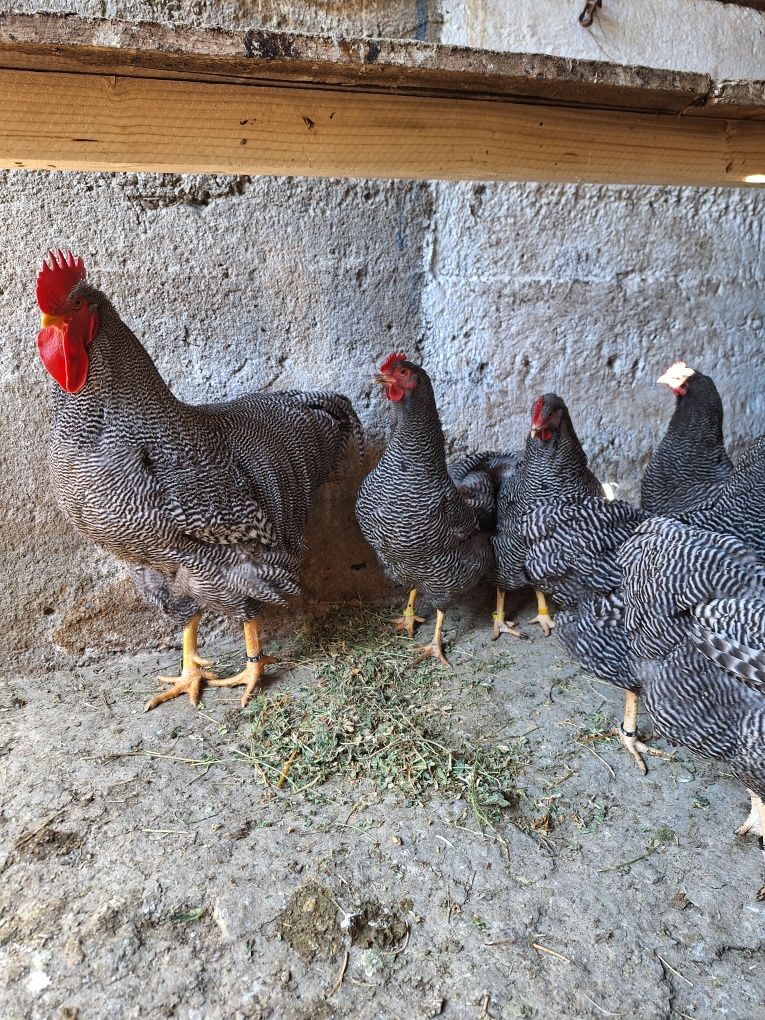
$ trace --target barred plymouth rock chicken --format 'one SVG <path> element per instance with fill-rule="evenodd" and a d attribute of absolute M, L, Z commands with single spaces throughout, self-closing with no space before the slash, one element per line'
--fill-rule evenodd
<path fill-rule="evenodd" d="M 676 396 L 676 406 L 666 433 L 646 469 L 641 485 L 641 506 L 651 513 L 673 515 L 687 511 L 714 493 L 732 472 L 733 466 L 724 446 L 722 401 L 712 379 L 688 367 L 680 361 L 673 363 L 657 382 L 668 385 Z"/>
<path fill-rule="evenodd" d="M 621 501 L 610 501 L 591 470 L 563 399 L 553 393 L 535 400 L 523 464 L 508 486 L 498 510 L 498 532 L 493 541 L 497 575 L 504 587 L 517 588 L 530 584 L 537 590 L 542 622 L 547 611 L 544 595 L 551 595 L 559 605 L 555 623 L 560 641 L 587 669 L 625 690 L 625 714 L 619 733 L 620 741 L 643 773 L 647 770 L 641 753 L 649 749 L 637 736 L 638 684 L 632 676 L 628 646 L 621 618 L 620 573 L 616 557 L 622 544 L 647 514 Z"/>
<path fill-rule="evenodd" d="M 138 588 L 152 603 L 184 624 L 182 675 L 158 678 L 172 687 L 148 701 L 147 710 L 184 693 L 197 705 L 203 681 L 218 686 L 245 686 L 241 705 L 247 704 L 272 657 L 263 654 L 256 617 L 264 604 L 280 605 L 300 592 L 299 575 L 306 520 L 314 491 L 339 462 L 350 438 L 361 441 L 360 424 L 347 398 L 331 392 L 254 393 L 226 403 L 191 406 L 174 398 L 144 349 L 101 292 L 87 284 L 82 260 L 60 252 L 44 262 L 37 281 L 37 300 L 43 316 L 37 344 L 44 366 L 55 381 L 55 411 L 50 453 L 53 484 L 59 503 L 77 529 L 128 565 Z M 197 655 L 197 630 L 202 608 L 243 622 L 247 657 L 245 669 L 232 678 L 220 679 L 206 669 L 211 664 Z"/>
<path fill-rule="evenodd" d="M 589 495 L 603 496 L 602 485 L 589 469 L 587 459 L 573 426 L 569 412 L 563 400 L 552 392 L 536 398 L 532 410 L 531 428 L 527 439 L 523 457 L 517 471 L 506 474 L 499 486 L 497 500 L 497 530 L 492 540 L 497 588 L 497 605 L 494 617 L 494 639 L 503 631 L 518 634 L 515 625 L 504 621 L 505 591 L 524 588 L 533 583 L 525 566 L 526 544 L 521 532 L 521 521 L 541 501 L 566 501 Z M 538 615 L 532 620 L 540 625 L 544 634 L 549 635 L 553 626 L 543 590 L 537 587 Z"/>
<path fill-rule="evenodd" d="M 759 436 L 738 460 L 732 473 L 703 500 L 686 513 L 679 515 L 686 523 L 708 530 L 735 536 L 765 559 L 765 454 L 765 436 Z"/>
<path fill-rule="evenodd" d="M 751 830 L 759 834 L 761 847 L 765 826 L 765 562 L 737 538 L 710 532 L 659 516 L 642 523 L 624 545 L 619 558 L 623 573 L 624 623 L 633 647 L 633 670 L 642 687 L 647 708 L 658 730 L 670 740 L 703 755 L 725 761 L 749 790 L 752 802 L 750 815 L 736 831 L 741 835 Z M 758 896 L 765 899 L 765 885 Z"/>
<path fill-rule="evenodd" d="M 637 724 L 640 683 L 634 672 L 631 646 L 624 629 L 621 567 L 617 558 L 622 546 L 649 514 L 623 501 L 588 496 L 565 502 L 540 502 L 521 522 L 520 531 L 526 547 L 526 570 L 536 586 L 554 597 L 560 608 L 556 616 L 556 633 L 567 650 L 588 670 L 625 691 L 625 708 L 623 721 L 618 731 L 620 741 L 644 775 L 647 770 L 642 753 L 663 755 L 638 738 Z"/>
<path fill-rule="evenodd" d="M 525 572 L 535 585 L 553 595 L 562 608 L 556 617 L 562 642 L 586 668 L 626 690 L 625 714 L 619 737 L 643 773 L 646 767 L 640 752 L 662 755 L 637 739 L 638 694 L 643 678 L 635 669 L 634 648 L 625 628 L 620 551 L 625 542 L 652 515 L 621 501 L 609 502 L 601 499 L 583 498 L 561 502 L 541 502 L 521 521 L 521 535 L 526 546 Z M 765 437 L 760 437 L 739 460 L 733 473 L 690 513 L 682 515 L 686 523 L 706 531 L 735 536 L 765 559 Z M 662 612 L 666 608 L 658 605 L 655 611 Z"/>
<path fill-rule="evenodd" d="M 417 618 L 414 609 L 417 592 L 423 593 L 436 607 L 437 617 L 432 642 L 419 650 L 419 661 L 429 656 L 448 666 L 443 649 L 442 632 L 445 610 L 454 600 L 479 582 L 491 565 L 491 549 L 487 533 L 481 530 L 476 509 L 483 498 L 459 492 L 447 470 L 444 437 L 429 376 L 421 367 L 408 361 L 403 353 L 392 353 L 383 363 L 375 380 L 383 386 L 392 417 L 391 435 L 380 462 L 362 482 L 355 509 L 363 535 L 374 550 L 386 573 L 395 581 L 408 587 L 411 593 L 402 617 L 394 623 L 412 637 Z"/>

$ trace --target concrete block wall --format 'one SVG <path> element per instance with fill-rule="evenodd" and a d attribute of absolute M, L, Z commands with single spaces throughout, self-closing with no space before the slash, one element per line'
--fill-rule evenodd
<path fill-rule="evenodd" d="M 479 447 L 521 446 L 532 398 L 554 388 L 568 399 L 580 434 L 600 476 L 621 482 L 620 495 L 635 496 L 640 473 L 671 412 L 672 398 L 653 381 L 678 356 L 715 375 L 728 411 L 727 430 L 734 452 L 765 427 L 760 369 L 764 348 L 762 222 L 765 194 L 755 191 L 277 179 L 189 175 L 0 173 L 0 194 L 7 227 L 0 255 L 0 310 L 5 329 L 0 361 L 3 409 L 0 455 L 4 484 L 0 553 L 6 645 L 35 662 L 68 661 L 175 640 L 174 627 L 135 600 L 118 566 L 72 532 L 50 497 L 45 458 L 51 384 L 37 358 L 34 278 L 41 256 L 50 246 L 67 246 L 84 256 L 90 273 L 144 343 L 179 397 L 196 402 L 234 397 L 252 388 L 332 387 L 349 394 L 370 433 L 371 457 L 385 430 L 385 406 L 370 381 L 375 362 L 392 349 L 404 349 L 431 372 L 453 454 Z M 185 22 L 433 38 L 456 24 L 448 4 L 403 3 L 244 4 L 50 3 L 44 7 L 92 15 L 181 20 Z M 385 587 L 352 522 L 352 501 L 361 468 L 353 465 L 318 498 L 305 574 L 308 599 L 379 596 Z"/>

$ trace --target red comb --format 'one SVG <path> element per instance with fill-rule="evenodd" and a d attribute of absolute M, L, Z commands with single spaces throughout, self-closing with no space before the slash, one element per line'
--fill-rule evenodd
<path fill-rule="evenodd" d="M 535 403 L 532 413 L 532 420 L 531 424 L 533 428 L 540 428 L 543 423 L 542 411 L 544 402 L 544 397 L 539 397 Z"/>
<path fill-rule="evenodd" d="M 402 352 L 394 352 L 389 355 L 381 365 L 379 370 L 380 374 L 384 375 L 388 374 L 396 363 L 398 362 L 407 360 L 406 355 Z"/>
<path fill-rule="evenodd" d="M 36 290 L 37 303 L 42 313 L 55 314 L 61 310 L 73 288 L 86 277 L 85 267 L 81 257 L 75 257 L 70 251 L 65 255 L 60 249 L 57 254 L 52 251 L 48 253 L 49 263 L 44 259 L 37 277 Z"/>

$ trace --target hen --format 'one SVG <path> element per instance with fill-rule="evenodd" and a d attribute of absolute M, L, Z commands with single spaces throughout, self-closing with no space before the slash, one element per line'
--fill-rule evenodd
<path fill-rule="evenodd" d="M 442 635 L 445 611 L 456 598 L 476 585 L 491 566 L 491 549 L 487 533 L 480 528 L 478 514 L 472 503 L 480 510 L 483 497 L 459 492 L 447 469 L 445 442 L 430 379 L 423 368 L 408 361 L 404 354 L 393 353 L 384 361 L 375 380 L 382 385 L 389 405 L 392 422 L 389 440 L 380 462 L 362 482 L 356 504 L 356 513 L 363 535 L 374 550 L 387 575 L 411 591 L 402 619 L 394 622 L 411 637 L 418 618 L 414 614 L 415 599 L 420 591 L 432 602 L 437 612 L 433 641 L 419 650 L 419 661 L 430 656 L 446 666 Z"/>
<path fill-rule="evenodd" d="M 139 590 L 154 604 L 184 624 L 182 675 L 159 678 L 172 686 L 146 703 L 147 710 L 184 693 L 197 705 L 204 680 L 215 686 L 245 686 L 241 704 L 246 706 L 272 657 L 263 654 L 257 617 L 264 604 L 280 605 L 300 592 L 299 576 L 305 525 L 314 491 L 337 465 L 350 438 L 362 439 L 359 422 L 348 399 L 335 393 L 254 393 L 230 402 L 192 406 L 173 397 L 145 350 L 102 293 L 87 283 L 82 260 L 60 252 L 44 262 L 37 281 L 37 301 L 43 316 L 37 344 L 43 364 L 55 382 L 55 408 L 50 453 L 53 487 L 61 507 L 77 529 L 128 565 Z M 197 631 L 202 609 L 236 618 L 243 623 L 247 660 L 244 670 L 232 678 L 218 679 L 197 652 Z"/>
<path fill-rule="evenodd" d="M 633 670 L 642 687 L 647 708 L 658 730 L 673 742 L 685 745 L 701 755 L 724 760 L 750 791 L 752 812 L 737 831 L 740 835 L 752 829 L 762 837 L 765 830 L 765 590 L 765 562 L 737 538 L 713 533 L 665 518 L 655 518 L 644 522 L 624 545 L 619 558 L 623 573 L 624 623 L 634 651 Z M 765 885 L 758 896 L 765 899 Z"/>
<path fill-rule="evenodd" d="M 727 478 L 734 468 L 725 448 L 723 434 L 723 404 L 712 379 L 687 367 L 684 362 L 674 362 L 658 382 L 669 386 L 676 395 L 676 406 L 666 433 L 646 468 L 641 487 L 641 506 L 651 513 L 673 515 L 687 511 L 712 494 Z"/>
<path fill-rule="evenodd" d="M 601 484 L 589 469 L 587 459 L 573 426 L 569 412 L 563 400 L 553 392 L 537 398 L 533 406 L 530 430 L 522 460 L 515 472 L 507 473 L 498 487 L 497 502 L 497 529 L 492 540 L 495 563 L 494 571 L 498 590 L 496 611 L 494 615 L 494 638 L 504 631 L 518 634 L 513 625 L 504 621 L 504 591 L 524 588 L 533 582 L 526 568 L 526 543 L 521 531 L 521 522 L 532 509 L 543 501 L 565 502 L 587 496 L 604 496 Z M 553 627 L 543 590 L 536 585 L 538 613 L 533 622 L 539 623 L 546 636 Z"/>
<path fill-rule="evenodd" d="M 765 557 L 765 472 L 765 436 L 759 436 L 738 460 L 730 476 L 689 511 L 678 516 L 688 524 L 707 530 L 735 536 L 760 555 Z"/>

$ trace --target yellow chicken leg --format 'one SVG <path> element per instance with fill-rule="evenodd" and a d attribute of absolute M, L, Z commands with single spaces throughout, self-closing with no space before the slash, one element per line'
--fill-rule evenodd
<path fill-rule="evenodd" d="M 183 635 L 183 654 L 181 675 L 174 677 L 161 675 L 157 677 L 158 681 L 172 685 L 170 689 L 155 696 L 146 703 L 144 711 L 149 711 L 161 704 L 188 693 L 192 706 L 197 706 L 200 700 L 203 681 L 214 681 L 218 679 L 216 675 L 207 671 L 204 667 L 211 666 L 211 661 L 200 657 L 197 652 L 198 628 L 201 615 L 197 613 L 185 627 Z"/>
<path fill-rule="evenodd" d="M 417 593 L 416 587 L 410 591 L 408 600 L 401 616 L 391 620 L 395 627 L 395 633 L 407 632 L 406 633 L 410 639 L 414 637 L 415 624 L 421 623 L 425 622 L 424 618 L 420 617 L 415 614 L 415 604 Z"/>
<path fill-rule="evenodd" d="M 416 653 L 415 665 L 431 657 L 449 668 L 450 664 L 444 655 L 442 639 L 442 631 L 445 613 L 441 610 L 437 610 L 436 617 L 436 623 L 433 638 L 430 644 L 412 649 Z"/>
<path fill-rule="evenodd" d="M 549 636 L 554 628 L 554 621 L 550 615 L 544 594 L 540 590 L 535 590 L 538 608 L 538 614 L 529 622 L 539 624 L 543 632 L 544 636 Z"/>
<path fill-rule="evenodd" d="M 630 755 L 644 776 L 647 772 L 647 767 L 642 755 L 646 753 L 669 760 L 674 760 L 672 755 L 664 751 L 651 748 L 644 742 L 638 739 L 637 725 L 639 697 L 637 693 L 625 690 L 625 704 L 624 721 L 617 731 L 620 742 Z"/>
<path fill-rule="evenodd" d="M 503 589 L 497 588 L 496 605 L 496 609 L 493 615 L 493 640 L 497 640 L 502 633 L 508 633 L 519 638 L 524 638 L 523 634 L 517 627 L 514 621 L 505 621 L 504 605 L 506 594 Z"/>
<path fill-rule="evenodd" d="M 265 666 L 278 661 L 275 657 L 263 653 L 257 620 L 247 620 L 243 625 L 247 658 L 246 666 L 240 673 L 232 677 L 211 681 L 211 686 L 222 687 L 244 686 L 245 690 L 241 699 L 242 708 L 246 707 L 256 688 L 264 676 Z"/>

